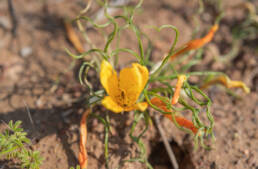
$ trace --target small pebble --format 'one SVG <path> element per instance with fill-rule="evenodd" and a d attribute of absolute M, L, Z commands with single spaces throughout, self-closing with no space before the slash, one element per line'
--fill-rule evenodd
<path fill-rule="evenodd" d="M 249 154 L 249 150 L 245 149 L 247 150 L 244 150 L 244 153 L 247 157 Z"/>
<path fill-rule="evenodd" d="M 61 113 L 61 114 L 63 117 L 64 118 L 68 116 L 72 113 L 73 113 L 73 109 L 69 109 Z"/>
<path fill-rule="evenodd" d="M 0 23 L 4 28 L 9 29 L 11 28 L 11 24 L 9 18 L 7 17 L 2 17 L 1 15 L 0 19 Z"/>
<path fill-rule="evenodd" d="M 40 97 L 36 102 L 36 106 L 40 108 L 42 108 L 45 104 L 45 102 L 44 97 Z"/>
<path fill-rule="evenodd" d="M 63 94 L 62 99 L 66 102 L 70 102 L 71 100 L 71 96 L 68 94 Z"/>
<path fill-rule="evenodd" d="M 20 52 L 21 52 L 21 56 L 24 57 L 25 57 L 29 56 L 32 52 L 32 48 L 30 47 L 23 47 Z"/>

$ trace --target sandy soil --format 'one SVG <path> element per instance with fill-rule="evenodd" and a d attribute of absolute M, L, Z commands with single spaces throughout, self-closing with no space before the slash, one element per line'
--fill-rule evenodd
<path fill-rule="evenodd" d="M 77 160 L 79 137 L 79 123 L 81 114 L 84 109 L 84 93 L 89 91 L 80 85 L 76 77 L 76 71 L 69 68 L 76 62 L 65 53 L 64 48 L 68 48 L 74 52 L 72 45 L 68 42 L 63 22 L 67 18 L 74 18 L 83 7 L 82 1 L 54 0 L 37 1 L 29 0 L 20 0 L 13 3 L 17 20 L 16 35 L 12 34 L 13 25 L 8 10 L 7 1 L 0 1 L 0 132 L 6 127 L 4 123 L 13 120 L 23 120 L 22 126 L 32 139 L 33 149 L 40 151 L 45 160 L 41 169 L 65 169 L 78 164 Z M 194 152 L 192 137 L 177 129 L 169 120 L 161 118 L 161 123 L 174 150 L 181 169 L 228 169 L 232 168 L 245 169 L 258 169 L 258 100 L 257 37 L 243 41 L 238 53 L 232 61 L 226 64 L 216 61 L 213 57 L 226 54 L 229 50 L 232 39 L 231 32 L 235 26 L 243 21 L 247 14 L 241 9 L 230 8 L 242 2 L 241 0 L 230 0 L 224 2 L 225 12 L 220 28 L 213 41 L 205 47 L 204 58 L 203 62 L 192 68 L 192 70 L 215 70 L 227 73 L 231 79 L 244 81 L 251 89 L 251 93 L 247 95 L 239 89 L 233 90 L 240 98 L 234 97 L 228 94 L 220 86 L 215 86 L 205 91 L 213 101 L 212 110 L 215 120 L 215 135 L 217 140 L 213 143 L 209 142 L 214 148 L 210 151 L 200 148 Z M 154 43 L 154 49 L 152 55 L 154 60 L 159 60 L 168 50 L 174 35 L 170 30 L 157 33 L 146 27 L 146 25 L 154 25 L 171 24 L 177 27 L 180 32 L 178 47 L 191 39 L 192 31 L 196 28 L 193 17 L 198 9 L 198 1 L 145 0 L 142 11 L 136 14 L 136 22 L 152 39 Z M 133 157 L 137 154 L 137 147 L 132 142 L 128 135 L 133 118 L 132 113 L 116 114 L 110 113 L 112 128 L 110 139 L 110 168 L 115 168 L 121 159 L 127 159 Z M 104 126 L 94 118 L 90 118 L 88 126 L 89 132 L 87 145 L 89 156 L 89 169 L 104 168 L 105 161 L 103 152 Z M 149 160 L 155 169 L 169 169 L 171 165 L 157 128 L 153 125 L 144 136 L 143 140 L 146 145 Z M 199 18 L 201 22 L 200 32 L 205 32 L 214 21 L 214 9 L 209 5 L 204 13 Z M 126 32 L 121 44 L 126 47 L 135 48 L 136 40 L 130 32 Z M 1 159 L 0 164 L 5 169 L 18 168 L 14 162 Z M 130 169 L 145 168 L 141 163 L 127 163 L 122 168 Z M 101 115 L 106 114 L 103 108 L 99 107 L 95 110 Z M 90 78 L 98 84 L 98 79 L 94 73 Z M 121 65 L 129 63 L 132 59 L 124 59 Z M 89 29 L 89 36 L 95 36 L 95 31 Z M 96 43 L 101 45 L 102 39 L 96 38 Z M 137 130 L 141 129 L 144 124 L 140 124 Z M 85 49 L 89 48 L 86 43 Z"/>

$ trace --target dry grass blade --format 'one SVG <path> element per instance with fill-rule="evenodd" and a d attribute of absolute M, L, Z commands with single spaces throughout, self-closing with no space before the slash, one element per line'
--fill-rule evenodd
<path fill-rule="evenodd" d="M 166 150 L 168 154 L 172 165 L 174 169 L 179 169 L 179 165 L 178 164 L 174 153 L 171 146 L 170 145 L 166 136 L 165 135 L 164 131 L 160 124 L 160 122 L 158 118 L 158 116 L 156 113 L 155 116 L 154 116 L 157 127 L 160 134 L 163 142 L 165 146 Z"/>
<path fill-rule="evenodd" d="M 80 164 L 80 168 L 83 169 L 87 169 L 88 159 L 87 150 L 86 152 L 87 136 L 87 131 L 86 122 L 87 118 L 90 113 L 90 110 L 89 109 L 85 111 L 82 116 L 80 124 L 80 150 L 78 159 Z"/>

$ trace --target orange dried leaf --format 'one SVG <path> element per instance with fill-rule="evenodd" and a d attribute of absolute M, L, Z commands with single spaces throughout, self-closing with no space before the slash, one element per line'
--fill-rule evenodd
<path fill-rule="evenodd" d="M 83 169 L 87 169 L 88 159 L 87 150 L 86 152 L 87 136 L 87 129 L 86 124 L 87 126 L 86 121 L 88 116 L 90 112 L 90 110 L 86 110 L 83 114 L 81 119 L 80 126 L 80 144 L 79 149 L 80 147 L 78 159 L 79 160 L 80 168 Z"/>
<path fill-rule="evenodd" d="M 250 90 L 243 82 L 239 81 L 233 81 L 226 76 L 222 75 L 220 76 L 219 76 L 209 81 L 202 86 L 201 89 L 204 89 L 214 84 L 215 84 L 219 83 L 223 85 L 227 88 L 242 88 L 247 94 L 248 92 L 249 94 Z"/>
<path fill-rule="evenodd" d="M 70 23 L 65 21 L 64 23 L 66 32 L 67 32 L 67 35 L 69 40 L 75 48 L 79 53 L 83 53 L 84 51 L 83 45 L 82 44 L 79 38 L 75 32 L 71 24 Z"/>
<path fill-rule="evenodd" d="M 194 134 L 196 134 L 198 130 L 190 120 L 183 118 L 185 117 L 175 116 L 175 119 L 177 123 L 181 126 L 191 130 Z M 164 116 L 171 120 L 173 123 L 173 119 L 171 114 L 165 114 Z"/>
<path fill-rule="evenodd" d="M 179 75 L 178 78 L 177 84 L 176 85 L 175 92 L 172 99 L 171 104 L 173 105 L 177 103 L 179 98 L 181 89 L 183 84 L 186 79 L 186 76 L 184 75 Z"/>
<path fill-rule="evenodd" d="M 177 115 L 175 115 L 175 119 L 177 123 L 181 126 L 191 130 L 194 134 L 196 134 L 198 130 L 191 121 Z M 166 112 L 170 112 L 172 111 L 167 108 L 165 103 L 157 97 L 155 97 L 151 99 L 151 103 Z M 173 119 L 171 114 L 164 114 L 164 116 L 171 120 L 173 123 Z"/>
<path fill-rule="evenodd" d="M 183 48 L 170 57 L 171 61 L 172 60 L 175 58 L 179 55 L 188 51 L 200 48 L 212 40 L 215 33 L 218 29 L 218 25 L 216 23 L 209 31 L 206 36 L 202 37 L 204 38 L 196 39 L 192 40 L 185 44 Z"/>
<path fill-rule="evenodd" d="M 150 102 L 154 105 L 166 112 L 170 112 L 171 111 L 167 109 L 166 103 L 165 103 L 160 99 L 157 97 L 155 97 L 151 99 Z"/>

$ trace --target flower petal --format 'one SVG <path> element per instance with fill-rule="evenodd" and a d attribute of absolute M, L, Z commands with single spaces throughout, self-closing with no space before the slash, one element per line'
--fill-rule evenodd
<path fill-rule="evenodd" d="M 141 65 L 137 63 L 133 63 L 135 64 L 132 64 L 134 68 L 135 66 L 139 71 L 141 75 L 142 80 L 141 87 L 141 92 L 143 90 L 148 80 L 149 74 L 148 69 L 144 66 Z"/>
<path fill-rule="evenodd" d="M 141 103 L 136 103 L 134 106 L 134 110 L 146 111 L 145 110 L 147 109 L 148 105 L 148 103 L 146 102 L 139 102 Z"/>
<path fill-rule="evenodd" d="M 130 68 L 125 68 L 121 70 L 119 77 L 119 87 L 122 92 L 123 90 L 123 97 L 120 98 L 122 103 L 121 104 L 129 106 L 129 107 L 133 105 L 137 100 L 141 92 L 142 81 L 141 74 L 138 69 L 138 68 L 134 66 Z"/>
<path fill-rule="evenodd" d="M 100 79 L 100 81 L 102 85 L 105 89 L 108 94 L 114 98 L 115 96 L 119 95 L 118 83 L 118 79 L 117 74 L 113 69 L 110 63 L 104 60 L 103 60 L 101 64 Z"/>
<path fill-rule="evenodd" d="M 136 63 L 134 63 L 131 68 L 125 68 L 121 70 L 119 77 L 119 87 L 124 93 L 123 104 L 125 104 L 130 107 L 130 106 L 134 105 L 138 98 L 140 94 L 144 88 L 147 82 L 148 78 L 148 72 L 147 68 Z"/>
<path fill-rule="evenodd" d="M 119 105 L 115 102 L 111 96 L 105 96 L 103 100 L 102 101 L 102 105 L 113 112 L 118 113 L 123 112 L 124 110 L 124 108 Z"/>
<path fill-rule="evenodd" d="M 124 110 L 127 111 L 131 111 L 135 110 L 144 111 L 147 109 L 148 105 L 148 103 L 146 102 L 139 102 L 141 103 L 137 103 L 132 106 L 128 107 L 125 107 Z"/>

